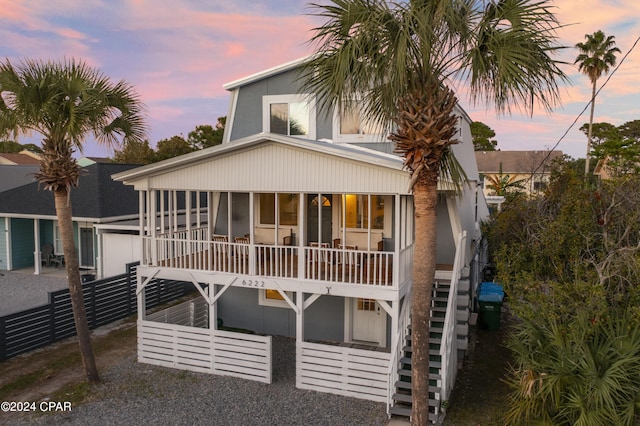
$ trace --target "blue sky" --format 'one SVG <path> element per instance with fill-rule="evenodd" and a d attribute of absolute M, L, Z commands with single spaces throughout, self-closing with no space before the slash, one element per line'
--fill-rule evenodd
<path fill-rule="evenodd" d="M 217 117 L 227 115 L 229 97 L 222 84 L 301 57 L 311 52 L 305 42 L 319 21 L 309 15 L 308 2 L 301 0 L 171 0 L 23 0 L 0 0 L 0 56 L 16 61 L 23 58 L 54 60 L 73 57 L 83 59 L 114 80 L 125 79 L 135 87 L 148 109 L 150 130 L 149 139 L 153 146 L 159 140 L 181 134 L 185 136 L 199 124 L 215 124 Z M 537 110 L 532 118 L 516 114 L 498 118 L 493 111 L 471 105 L 462 93 L 459 102 L 474 120 L 483 121 L 495 130 L 501 149 L 547 149 L 553 147 L 586 105 L 590 96 L 590 83 L 573 64 L 577 51 L 571 47 L 584 40 L 584 36 L 600 29 L 608 35 L 614 35 L 623 57 L 640 35 L 640 3 L 635 0 L 559 0 L 551 2 L 558 18 L 566 26 L 559 32 L 560 42 L 569 47 L 560 55 L 568 64 L 563 68 L 573 83 L 562 88 L 563 106 L 550 114 Z M 617 125 L 640 118 L 640 45 L 629 56 L 597 98 L 595 121 L 606 121 Z M 577 129 L 589 119 L 586 112 L 557 148 L 574 157 L 583 157 L 587 138 Z M 110 156 L 111 152 L 88 141 L 85 155 Z"/>

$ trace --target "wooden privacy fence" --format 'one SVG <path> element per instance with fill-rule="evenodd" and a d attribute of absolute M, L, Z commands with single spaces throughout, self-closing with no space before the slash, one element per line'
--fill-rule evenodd
<path fill-rule="evenodd" d="M 0 317 L 0 361 L 34 350 L 75 335 L 76 331 L 70 297 L 68 289 L 49 292 L 49 303 L 20 312 Z M 138 263 L 127 264 L 125 274 L 88 282 L 82 284 L 85 307 L 90 330 L 132 315 L 137 312 L 136 287 L 136 270 Z M 150 308 L 185 295 L 191 288 L 190 283 L 170 280 L 156 280 L 146 286 L 146 309 Z"/>
<path fill-rule="evenodd" d="M 368 349 L 361 349 L 319 344 L 308 342 L 297 342 L 296 388 L 318 391 L 379 402 L 386 402 L 387 398 L 389 381 L 388 372 L 391 354 L 387 352 L 379 352 Z"/>

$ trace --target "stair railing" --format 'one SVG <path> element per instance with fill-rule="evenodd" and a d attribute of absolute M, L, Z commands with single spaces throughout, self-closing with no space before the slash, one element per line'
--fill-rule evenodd
<path fill-rule="evenodd" d="M 446 312 L 442 335 L 440 350 L 441 364 L 441 373 L 440 400 L 447 400 L 454 383 L 457 364 L 457 345 L 456 324 L 457 302 L 458 284 L 460 279 L 464 256 L 466 249 L 466 231 L 462 231 L 459 235 L 458 241 L 451 279 Z"/>
<path fill-rule="evenodd" d="M 388 384 L 387 407 L 387 415 L 391 417 L 391 412 L 390 412 L 393 401 L 393 395 L 395 391 L 395 384 L 399 377 L 398 374 L 399 360 L 402 356 L 403 345 L 410 322 L 410 318 L 412 299 L 412 288 L 406 293 L 404 303 L 399 314 L 398 326 L 391 345 L 391 358 L 388 371 Z"/>

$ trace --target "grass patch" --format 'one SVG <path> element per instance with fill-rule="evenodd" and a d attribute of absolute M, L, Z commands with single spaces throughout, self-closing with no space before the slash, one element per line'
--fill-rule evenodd
<path fill-rule="evenodd" d="M 27 394 L 53 382 L 60 382 L 60 388 L 55 391 L 57 396 L 62 391 L 63 400 L 70 400 L 74 402 L 79 402 L 85 399 L 91 387 L 86 381 L 80 353 L 76 339 L 72 338 L 9 360 L 0 363 L 0 380 L 0 400 L 9 400 L 18 398 L 22 394 Z M 110 358 L 109 353 L 122 353 L 121 350 L 135 347 L 136 334 L 135 315 L 125 320 L 116 328 L 105 334 L 94 334 L 91 339 L 95 357 L 100 370 L 102 360 Z M 78 378 L 74 380 L 68 380 L 69 372 L 73 372 Z"/>

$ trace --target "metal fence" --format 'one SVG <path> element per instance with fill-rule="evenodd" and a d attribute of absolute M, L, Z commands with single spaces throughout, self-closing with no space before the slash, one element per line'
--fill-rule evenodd
<path fill-rule="evenodd" d="M 69 290 L 65 289 L 49 293 L 49 304 L 0 317 L 0 361 L 34 350 L 75 335 L 76 331 Z M 137 312 L 136 288 L 136 269 L 139 263 L 127 264 L 125 274 L 88 282 L 82 284 L 86 315 L 91 330 L 132 315 Z M 156 279 L 146 286 L 146 309 L 181 297 L 191 290 L 191 284 L 180 281 Z"/>

